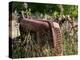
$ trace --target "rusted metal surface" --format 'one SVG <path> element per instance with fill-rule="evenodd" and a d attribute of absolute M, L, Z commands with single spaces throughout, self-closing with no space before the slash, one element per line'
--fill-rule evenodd
<path fill-rule="evenodd" d="M 61 33 L 60 28 L 58 23 L 54 22 L 51 20 L 42 20 L 36 19 L 38 20 L 30 18 L 25 18 L 24 13 L 23 11 L 22 13 L 22 17 L 23 17 L 21 21 L 20 22 L 20 31 L 24 32 L 22 31 L 26 32 L 27 30 L 32 31 L 33 31 L 37 34 L 36 37 L 38 39 L 40 34 L 38 33 L 41 32 L 44 30 L 47 31 L 45 30 L 50 30 L 51 32 L 52 42 L 53 48 L 53 52 L 52 52 L 55 56 L 59 55 L 63 55 L 62 43 L 61 39 L 62 41 L 61 37 Z"/>
<path fill-rule="evenodd" d="M 26 20 L 22 20 L 20 23 L 21 27 L 26 29 L 23 30 L 26 31 L 27 29 L 30 30 L 35 31 L 36 32 L 41 30 L 42 29 L 49 29 L 49 27 L 48 23 L 47 23 L 44 21 L 33 20 L 29 19 L 24 19 Z M 48 21 L 47 20 L 47 22 L 48 22 Z"/>
<path fill-rule="evenodd" d="M 43 30 L 50 30 L 52 34 L 53 48 L 53 54 L 56 55 L 61 55 L 62 53 L 62 48 L 61 44 L 62 44 L 61 38 L 61 34 L 59 24 L 55 22 L 46 20 L 41 20 L 27 19 L 23 19 L 20 23 L 20 30 L 27 32 L 25 31 L 28 30 L 36 32 L 36 33 Z M 37 37 L 38 39 L 38 36 Z"/>

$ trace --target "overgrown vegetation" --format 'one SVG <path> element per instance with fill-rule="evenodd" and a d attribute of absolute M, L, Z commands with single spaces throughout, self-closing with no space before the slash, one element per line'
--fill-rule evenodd
<path fill-rule="evenodd" d="M 50 20 L 50 19 L 55 21 L 59 23 L 61 30 L 62 37 L 63 43 L 63 55 L 73 55 L 78 53 L 78 42 L 77 29 L 78 31 L 77 25 L 78 19 L 77 21 L 78 15 L 78 6 L 74 5 L 68 5 L 52 4 L 48 4 L 36 3 L 32 3 L 16 2 L 12 2 L 12 9 L 11 13 L 15 13 L 16 10 L 18 12 L 15 14 L 19 14 L 19 12 L 24 11 L 26 16 L 31 16 L 32 18 L 39 19 L 45 19 Z M 13 41 L 14 43 L 12 44 L 13 52 L 12 51 L 13 55 L 13 58 L 17 58 L 22 56 L 23 57 L 30 57 L 45 56 L 53 56 L 51 53 L 51 43 L 50 38 L 51 38 L 49 34 L 50 34 L 50 32 L 46 33 L 46 35 L 44 35 L 44 39 L 42 39 L 44 43 L 45 40 L 45 44 L 43 48 L 42 49 L 44 50 L 38 51 L 39 50 L 40 42 L 35 40 L 35 34 L 33 33 L 28 32 L 24 33 L 20 32 L 22 33 L 24 38 L 23 40 L 25 40 L 24 44 L 25 44 L 22 49 L 23 49 L 22 55 L 20 52 L 21 52 L 21 47 L 20 49 L 21 43 L 20 45 L 21 41 L 20 42 L 21 38 L 15 38 L 17 39 Z M 39 46 L 38 43 L 38 42 L 39 42 Z M 47 37 L 45 36 L 47 35 Z M 36 50 L 37 48 L 38 50 Z M 37 52 L 39 53 L 36 53 Z M 42 55 L 39 55 L 40 54 Z"/>

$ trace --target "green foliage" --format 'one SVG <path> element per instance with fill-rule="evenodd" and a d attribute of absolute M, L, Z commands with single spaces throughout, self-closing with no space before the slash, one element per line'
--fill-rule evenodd
<path fill-rule="evenodd" d="M 35 14 L 37 12 L 41 13 L 39 14 L 46 15 L 44 14 L 51 16 L 51 17 L 55 17 L 56 15 L 56 17 L 62 15 L 69 15 L 74 17 L 75 19 L 76 17 L 75 21 L 77 19 L 78 15 L 78 6 L 74 5 L 64 5 L 50 4 L 35 3 L 28 3 L 30 2 L 26 3 L 25 2 L 25 6 L 23 2 L 12 2 L 12 12 L 14 12 L 16 10 L 18 12 L 23 10 L 26 11 L 26 14 L 30 13 L 28 14 L 32 15 L 30 14 Z M 71 32 L 66 31 L 69 30 L 65 28 L 69 26 L 65 25 L 67 22 L 64 23 L 63 23 L 61 27 L 60 27 L 62 32 L 62 36 L 63 44 L 64 55 L 70 55 L 77 54 L 78 53 L 78 49 L 77 51 L 78 46 L 76 45 L 78 45 L 77 42 L 78 42 L 77 39 L 78 41 L 77 37 L 78 39 L 77 34 L 77 29 L 75 30 L 71 30 Z M 13 53 L 13 57 L 20 57 L 20 53 L 18 52 L 20 52 L 20 48 L 18 47 L 21 45 L 12 45 L 14 46 L 13 49 L 14 50 Z M 36 46 L 34 42 L 34 45 L 31 45 L 31 47 L 34 46 L 32 47 L 38 46 L 39 47 L 37 44 Z M 27 53 L 24 52 L 24 51 L 21 53 L 25 53 L 26 55 Z M 30 53 L 31 53 L 33 52 L 28 52 L 28 55 Z M 45 38 L 50 38 L 51 37 L 47 37 Z M 33 44 L 33 41 L 29 41 L 32 42 Z M 51 53 L 50 56 L 52 56 Z M 25 36 L 27 37 L 26 34 Z M 49 41 L 48 44 L 50 43 Z M 42 52 L 41 50 L 40 53 Z M 45 40 L 47 39 L 43 39 Z M 24 48 L 22 49 L 24 50 Z M 38 16 L 38 13 L 37 14 Z"/>
<path fill-rule="evenodd" d="M 64 7 L 64 15 L 66 15 L 67 14 L 72 16 L 76 18 L 78 17 L 78 6 L 74 5 L 66 5 L 62 6 Z"/>
<path fill-rule="evenodd" d="M 16 10 L 18 12 L 24 10 L 25 10 L 25 8 L 23 4 L 24 3 L 18 2 L 11 2 L 9 3 L 12 9 L 12 13 L 13 12 Z"/>
<path fill-rule="evenodd" d="M 78 37 L 77 37 L 77 31 L 76 30 L 72 30 L 71 32 L 69 32 L 65 29 L 66 28 L 66 26 L 63 27 L 63 25 L 61 29 L 63 33 L 62 33 L 62 38 L 63 38 L 63 50 L 64 50 L 64 55 L 74 55 L 74 54 L 77 54 L 79 52 L 77 50 L 78 49 Z M 64 24 L 65 25 L 65 24 Z M 63 29 L 62 29 L 63 28 Z"/>
<path fill-rule="evenodd" d="M 53 4 L 49 4 L 35 3 L 31 3 L 27 2 L 29 3 L 17 2 L 12 2 L 12 11 L 13 11 L 17 10 L 18 12 L 22 10 L 31 9 L 31 13 L 34 14 L 35 12 L 39 12 L 43 14 L 45 14 L 46 12 L 46 14 L 54 16 L 55 15 L 60 15 L 62 9 L 63 11 L 63 15 L 70 15 L 77 18 L 78 16 L 78 6 L 76 5 L 65 5 Z"/>

